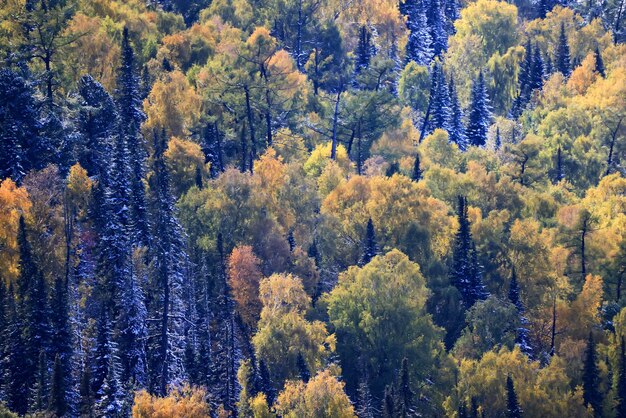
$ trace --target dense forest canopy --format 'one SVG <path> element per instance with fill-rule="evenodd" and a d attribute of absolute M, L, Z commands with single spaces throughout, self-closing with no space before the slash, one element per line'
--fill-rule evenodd
<path fill-rule="evenodd" d="M 626 417 L 626 27 L 625 0 L 174 0 L 5 0 L 0 2 L 0 415 L 4 417 L 367 418 Z"/>

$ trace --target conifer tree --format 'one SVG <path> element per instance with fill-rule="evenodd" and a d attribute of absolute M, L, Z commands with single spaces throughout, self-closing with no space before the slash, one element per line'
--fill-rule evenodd
<path fill-rule="evenodd" d="M 356 413 L 359 418 L 373 418 L 375 417 L 372 397 L 366 377 L 362 377 L 359 382 L 359 385 L 357 391 L 357 400 L 355 410 Z"/>
<path fill-rule="evenodd" d="M 538 45 L 535 45 L 533 58 L 532 59 L 532 64 L 529 81 L 531 90 L 539 90 L 542 88 L 544 79 L 544 64 L 540 49 Z"/>
<path fill-rule="evenodd" d="M 467 138 L 470 145 L 477 146 L 483 146 L 487 138 L 487 133 L 491 120 L 491 109 L 489 103 L 489 99 L 482 70 L 473 84 L 471 94 L 471 100 L 466 131 Z"/>
<path fill-rule="evenodd" d="M 451 114 L 449 90 L 445 78 L 441 64 L 437 60 L 433 67 L 431 78 L 430 109 L 431 107 L 429 126 L 431 130 L 439 128 L 447 131 L 451 131 Z"/>
<path fill-rule="evenodd" d="M 420 65 L 425 66 L 429 63 L 432 58 L 432 47 L 431 49 L 432 40 L 428 25 L 426 13 L 425 0 L 406 0 L 400 3 L 400 11 L 406 18 L 406 25 L 409 32 L 406 48 L 406 57 L 407 61 L 413 61 Z"/>
<path fill-rule="evenodd" d="M 476 301 L 485 299 L 488 295 L 482 282 L 482 268 L 478 262 L 475 246 L 471 234 L 469 221 L 467 213 L 467 205 L 466 198 L 459 196 L 458 201 L 458 213 L 459 229 L 456 234 L 453 255 L 453 264 L 450 275 L 451 282 L 460 292 L 466 309 L 470 308 Z"/>
<path fill-rule="evenodd" d="M 49 403 L 48 410 L 56 415 L 60 417 L 65 416 L 68 409 L 67 398 L 67 388 L 66 383 L 67 371 L 62 363 L 60 355 L 56 355 L 53 366 L 50 390 Z"/>
<path fill-rule="evenodd" d="M 412 174 L 411 176 L 412 180 L 418 182 L 422 177 L 422 171 L 420 165 L 420 156 L 418 151 L 415 156 Z"/>
<path fill-rule="evenodd" d="M 619 364 L 617 373 L 616 384 L 616 393 L 615 397 L 617 402 L 615 409 L 618 417 L 626 416 L 626 351 L 625 340 L 623 335 L 620 340 L 620 347 Z"/>
<path fill-rule="evenodd" d="M 427 20 L 432 41 L 433 56 L 436 57 L 440 56 L 448 50 L 448 32 L 446 26 L 446 20 L 440 0 L 429 0 L 429 6 L 427 12 Z"/>
<path fill-rule="evenodd" d="M 117 111 L 114 101 L 101 84 L 87 74 L 78 81 L 78 89 L 82 99 L 78 117 L 78 129 L 80 137 L 78 148 L 76 151 L 78 160 L 82 167 L 86 169 L 90 176 L 104 177 L 111 157 L 113 139 L 116 132 Z"/>
<path fill-rule="evenodd" d="M 595 69 L 598 74 L 602 77 L 606 77 L 604 64 L 601 53 L 598 46 L 597 45 L 594 52 L 595 62 Z"/>
<path fill-rule="evenodd" d="M 359 30 L 359 37 L 357 47 L 355 53 L 355 76 L 357 76 L 368 68 L 369 68 L 370 62 L 376 52 L 371 39 L 372 35 L 369 29 L 364 25 L 362 25 Z"/>
<path fill-rule="evenodd" d="M 530 99 L 532 91 L 531 82 L 531 76 L 533 69 L 534 56 L 530 39 L 527 40 L 525 47 L 525 53 L 524 60 L 520 65 L 518 80 L 518 92 L 513 104 L 511 112 L 514 117 L 519 117 L 528 103 Z"/>
<path fill-rule="evenodd" d="M 415 416 L 416 413 L 413 401 L 414 394 L 411 388 L 411 385 L 409 373 L 408 359 L 404 358 L 402 361 L 399 377 L 397 392 L 397 397 L 398 401 L 397 404 L 398 416 L 401 418 L 407 418 Z"/>
<path fill-rule="evenodd" d="M 522 418 L 522 411 L 518 401 L 513 382 L 511 375 L 509 374 L 507 377 L 507 387 L 506 385 L 507 391 L 507 418 Z"/>
<path fill-rule="evenodd" d="M 457 145 L 461 151 L 465 151 L 467 147 L 467 139 L 465 133 L 465 128 L 463 122 L 464 113 L 461 107 L 455 85 L 454 80 L 451 78 L 448 84 L 451 111 L 450 118 L 449 140 Z"/>
<path fill-rule="evenodd" d="M 28 402 L 24 401 L 29 398 L 29 379 L 30 379 L 28 366 L 29 360 L 25 357 L 26 345 L 22 336 L 22 330 L 24 326 L 24 320 L 18 310 L 12 283 L 10 283 L 7 297 L 7 340 L 6 345 L 7 355 L 5 364 L 7 385 L 6 390 L 7 405 L 9 409 L 21 415 L 25 414 L 28 409 Z"/>
<path fill-rule="evenodd" d="M 598 417 L 602 416 L 602 398 L 599 389 L 599 372 L 597 364 L 595 342 L 593 338 L 593 334 L 590 331 L 583 365 L 582 383 L 583 389 L 583 397 L 585 405 L 591 406 L 593 408 L 595 416 Z"/>
<path fill-rule="evenodd" d="M 508 298 L 511 303 L 516 306 L 518 312 L 520 325 L 517 330 L 515 343 L 520 347 L 522 352 L 530 358 L 532 358 L 532 348 L 529 343 L 528 319 L 524 316 L 525 308 L 521 299 L 519 286 L 517 280 L 515 268 L 513 268 L 509 287 Z"/>
<path fill-rule="evenodd" d="M 0 178 L 10 178 L 19 183 L 25 174 L 33 168 L 42 168 L 46 162 L 45 157 L 48 153 L 45 139 L 41 135 L 41 128 L 33 89 L 27 81 L 18 74 L 8 69 L 0 69 Z"/>
<path fill-rule="evenodd" d="M 170 186 L 170 178 L 163 154 L 166 148 L 166 137 L 164 132 L 159 135 L 155 134 L 153 163 L 150 184 L 154 234 L 160 237 L 152 249 L 152 258 L 154 262 L 154 275 L 151 282 L 151 291 L 152 301 L 149 307 L 149 317 L 159 320 L 151 322 L 153 329 L 150 334 L 155 336 L 150 343 L 152 378 L 152 385 L 156 392 L 165 395 L 169 384 L 180 381 L 185 375 L 183 362 L 184 346 L 184 337 L 183 320 L 185 316 L 182 300 L 186 269 L 188 264 L 183 230 L 176 217 L 175 202 Z"/>
<path fill-rule="evenodd" d="M 383 399 L 382 408 L 382 418 L 396 418 L 396 413 L 395 396 L 392 384 L 385 387 Z"/>
<path fill-rule="evenodd" d="M 374 227 L 371 217 L 368 221 L 366 229 L 366 234 L 363 243 L 363 251 L 360 264 L 363 265 L 367 264 L 376 256 L 380 253 L 380 250 L 376 239 Z"/>
<path fill-rule="evenodd" d="M 446 19 L 446 28 L 449 35 L 453 35 L 456 31 L 454 25 L 455 21 L 460 18 L 460 6 L 458 0 L 444 0 L 444 11 Z"/>
<path fill-rule="evenodd" d="M 562 73 L 565 77 L 569 77 L 571 70 L 571 62 L 570 53 L 567 36 L 566 35 L 564 23 L 562 22 L 560 27 L 560 31 L 558 41 L 556 48 L 555 61 L 556 70 Z"/>
<path fill-rule="evenodd" d="M 146 147 L 140 127 L 146 117 L 143 111 L 139 79 L 136 73 L 134 51 L 130 43 L 128 30 L 125 26 L 123 33 L 121 52 L 122 61 L 118 71 L 117 86 L 117 100 L 119 116 L 119 124 L 118 135 L 126 142 L 128 149 L 132 149 L 132 158 L 128 159 L 130 173 L 131 197 L 130 206 L 131 234 L 134 245 L 148 245 L 150 230 L 149 224 L 143 179 L 145 175 L 147 154 Z"/>
<path fill-rule="evenodd" d="M 494 148 L 497 152 L 501 147 L 502 143 L 501 141 L 500 130 L 498 126 L 496 129 L 496 135 L 494 144 Z"/>
<path fill-rule="evenodd" d="M 121 296 L 122 302 L 122 308 L 118 322 L 119 335 L 118 340 L 118 345 L 120 353 L 121 372 L 120 377 L 122 383 L 140 388 L 145 387 L 147 380 L 146 376 L 147 368 L 147 364 L 145 348 L 145 342 L 147 335 L 146 325 L 147 313 L 144 302 L 144 298 L 143 291 L 137 283 L 137 279 L 131 265 L 131 270 L 128 276 Z"/>

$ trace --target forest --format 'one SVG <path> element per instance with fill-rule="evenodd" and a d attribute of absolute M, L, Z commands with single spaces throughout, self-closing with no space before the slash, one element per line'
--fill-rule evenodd
<path fill-rule="evenodd" d="M 626 0 L 0 0 L 0 418 L 85 418 L 626 418 Z"/>

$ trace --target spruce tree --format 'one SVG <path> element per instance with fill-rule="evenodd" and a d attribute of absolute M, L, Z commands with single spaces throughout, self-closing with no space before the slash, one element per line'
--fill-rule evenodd
<path fill-rule="evenodd" d="M 595 416 L 598 417 L 602 416 L 602 397 L 599 391 L 599 385 L 600 381 L 599 372 L 597 364 L 595 343 L 593 338 L 593 334 L 590 332 L 589 334 L 587 347 L 585 352 L 585 356 L 583 364 L 583 372 L 582 376 L 583 390 L 583 397 L 585 405 L 591 406 L 593 408 Z"/>
<path fill-rule="evenodd" d="M 525 55 L 524 60 L 520 65 L 518 80 L 518 92 L 513 104 L 511 112 L 514 117 L 519 117 L 530 100 L 532 91 L 531 80 L 531 75 L 533 68 L 533 64 L 534 56 L 530 39 L 527 39 L 525 47 Z"/>
<path fill-rule="evenodd" d="M 467 139 L 465 133 L 465 128 L 463 122 L 464 113 L 461 107 L 455 85 L 454 80 L 451 78 L 448 84 L 451 110 L 449 136 L 449 140 L 457 145 L 461 151 L 465 151 L 467 147 Z"/>
<path fill-rule="evenodd" d="M 25 174 L 33 168 L 40 169 L 45 165 L 48 152 L 45 138 L 41 136 L 41 128 L 34 91 L 28 82 L 20 75 L 8 69 L 0 69 L 0 178 L 10 178 L 19 183 Z"/>
<path fill-rule="evenodd" d="M 117 117 L 117 111 L 114 101 L 101 84 L 87 74 L 78 81 L 78 89 L 82 99 L 79 110 L 78 119 L 78 129 L 80 138 L 78 147 L 76 151 L 78 160 L 82 167 L 87 170 L 89 175 L 103 178 L 107 170 L 111 156 L 113 139 L 116 133 Z"/>
<path fill-rule="evenodd" d="M 141 130 L 141 125 L 146 117 L 143 111 L 139 79 L 136 73 L 134 51 L 130 43 L 128 29 L 124 27 L 121 49 L 121 65 L 118 70 L 117 85 L 118 89 L 116 94 L 119 116 L 119 125 L 118 134 L 132 152 L 132 157 L 129 156 L 130 183 L 131 187 L 130 215 L 132 240 L 134 245 L 148 245 L 150 237 L 150 231 L 143 179 L 145 175 L 147 154 L 146 147 Z"/>
<path fill-rule="evenodd" d="M 456 31 L 454 25 L 455 21 L 460 18 L 460 6 L 458 0 L 444 0 L 444 10 L 446 21 L 446 28 L 449 35 L 453 35 Z"/>
<path fill-rule="evenodd" d="M 151 385 L 158 394 L 165 395 L 168 384 L 181 381 L 185 374 L 183 361 L 184 345 L 184 336 L 183 319 L 185 315 L 182 299 L 188 261 L 183 230 L 176 216 L 175 199 L 170 188 L 170 179 L 164 156 L 166 145 L 166 136 L 164 132 L 159 135 L 155 134 L 152 174 L 150 180 L 152 223 L 155 235 L 160 237 L 151 250 L 151 255 L 154 265 L 154 274 L 151 280 L 151 294 L 152 300 L 148 307 L 150 317 L 160 319 L 151 323 L 153 327 L 149 334 L 156 336 L 150 342 L 152 381 Z"/>
<path fill-rule="evenodd" d="M 371 217 L 368 221 L 366 228 L 366 233 L 365 237 L 363 241 L 363 253 L 362 253 L 360 265 L 364 265 L 369 263 L 375 256 L 379 255 L 380 251 L 378 244 L 376 239 L 374 226 Z"/>
<path fill-rule="evenodd" d="M 411 177 L 413 181 L 414 181 L 418 182 L 422 177 L 422 171 L 420 165 L 420 157 L 419 153 L 416 153 L 414 161 L 413 169 Z"/>
<path fill-rule="evenodd" d="M 507 377 L 506 387 L 507 389 L 507 418 L 522 418 L 522 410 L 519 404 L 515 390 L 513 381 L 510 373 Z"/>
<path fill-rule="evenodd" d="M 496 127 L 496 135 L 494 143 L 494 148 L 496 151 L 500 150 L 500 149 L 502 145 L 499 127 Z"/>
<path fill-rule="evenodd" d="M 446 26 L 446 20 L 440 0 L 424 0 L 429 2 L 429 6 L 427 12 L 427 20 L 432 41 L 433 57 L 439 57 L 448 50 L 448 32 Z"/>
<path fill-rule="evenodd" d="M 564 23 L 562 22 L 560 27 L 560 31 L 558 40 L 556 48 L 555 61 L 556 70 L 562 73 L 565 77 L 569 77 L 571 70 L 571 62 L 570 53 L 567 36 L 566 35 Z"/>
<path fill-rule="evenodd" d="M 372 42 L 372 35 L 369 29 L 364 25 L 362 25 L 359 30 L 359 37 L 357 47 L 355 53 L 355 77 L 356 77 L 369 68 L 370 62 L 376 52 L 375 47 Z"/>
<path fill-rule="evenodd" d="M 366 378 L 362 376 L 359 380 L 359 385 L 357 391 L 357 400 L 355 410 L 356 413 L 359 418 L 374 418 L 375 416 L 372 396 Z"/>
<path fill-rule="evenodd" d="M 145 341 L 147 337 L 146 323 L 147 317 L 147 313 L 144 301 L 143 291 L 138 284 L 135 274 L 131 266 L 131 270 L 125 282 L 125 287 L 122 292 L 121 297 L 122 307 L 118 322 L 118 344 L 120 355 L 120 362 L 121 366 L 120 377 L 122 383 L 140 388 L 145 387 L 147 380 L 147 364 L 145 348 Z"/>
<path fill-rule="evenodd" d="M 451 131 L 451 114 L 449 90 L 445 78 L 441 64 L 437 60 L 433 67 L 431 76 L 430 109 L 431 107 L 429 126 L 431 130 L 439 128 L 447 131 Z"/>
<path fill-rule="evenodd" d="M 396 418 L 397 416 L 396 414 L 395 395 L 392 385 L 387 385 L 384 391 L 383 401 L 382 406 L 382 418 Z"/>
<path fill-rule="evenodd" d="M 524 316 L 525 310 L 524 304 L 521 299 L 519 286 L 517 280 L 515 268 L 513 268 L 509 287 L 508 298 L 511 303 L 516 306 L 519 317 L 519 327 L 516 331 L 516 343 L 520 348 L 522 352 L 530 358 L 532 358 L 532 348 L 529 343 L 528 319 Z"/>
<path fill-rule="evenodd" d="M 532 63 L 529 82 L 531 90 L 539 90 L 542 88 L 544 79 L 544 64 L 540 49 L 538 45 L 535 45 L 533 58 L 532 59 Z"/>
<path fill-rule="evenodd" d="M 453 252 L 453 265 L 450 274 L 451 283 L 458 289 L 461 294 L 465 309 L 469 309 L 477 300 L 484 300 L 488 295 L 482 282 L 482 268 L 478 262 L 475 246 L 471 234 L 469 221 L 467 213 L 467 205 L 466 198 L 459 196 L 458 201 L 458 213 L 459 229 L 456 234 Z"/>
<path fill-rule="evenodd" d="M 595 69 L 598 74 L 602 77 L 606 77 L 605 69 L 604 64 L 601 53 L 598 46 L 597 45 L 594 52 L 595 62 Z"/>
<path fill-rule="evenodd" d="M 625 340 L 623 335 L 620 340 L 620 349 L 619 362 L 616 381 L 616 393 L 615 397 L 617 402 L 615 409 L 618 417 L 622 417 L 626 416 L 626 351 Z"/>
<path fill-rule="evenodd" d="M 400 11 L 406 18 L 406 25 L 409 32 L 406 47 L 406 57 L 407 61 L 413 61 L 420 65 L 425 66 L 429 63 L 432 58 L 432 47 L 431 49 L 432 40 L 428 25 L 426 13 L 425 0 L 406 0 L 400 3 Z"/>
<path fill-rule="evenodd" d="M 399 376 L 398 387 L 396 391 L 398 400 L 397 405 L 398 416 L 401 418 L 407 418 L 414 417 L 416 414 L 413 398 L 414 394 L 411 388 L 410 376 L 409 375 L 408 358 L 403 358 Z"/>
<path fill-rule="evenodd" d="M 24 354 L 26 351 L 26 345 L 22 333 L 24 326 L 24 320 L 17 307 L 15 293 L 13 289 L 13 285 L 11 282 L 7 295 L 7 318 L 8 322 L 7 327 L 6 344 L 7 356 L 5 361 L 7 387 L 6 392 L 7 405 L 10 410 L 23 416 L 28 409 L 29 386 L 31 377 L 29 374 L 29 361 Z"/>
<path fill-rule="evenodd" d="M 481 70 L 478 77 L 473 84 L 471 92 L 471 100 L 466 131 L 467 140 L 470 145 L 477 146 L 483 146 L 486 142 L 488 129 L 491 121 L 491 112 L 488 95 L 482 71 Z"/>
<path fill-rule="evenodd" d="M 48 410 L 59 417 L 63 417 L 68 410 L 67 393 L 68 388 L 66 384 L 68 372 L 62 362 L 60 355 L 57 354 L 54 361 L 51 380 L 49 401 Z"/>

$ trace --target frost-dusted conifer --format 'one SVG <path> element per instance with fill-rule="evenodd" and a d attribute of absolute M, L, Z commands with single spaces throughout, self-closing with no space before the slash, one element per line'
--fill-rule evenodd
<path fill-rule="evenodd" d="M 147 154 L 145 142 L 140 128 L 146 117 L 143 111 L 139 78 L 136 73 L 134 51 L 130 43 L 128 29 L 124 27 L 121 49 L 121 65 L 118 70 L 116 99 L 118 107 L 119 119 L 118 135 L 125 141 L 128 148 L 132 150 L 132 157 L 128 159 L 130 174 L 131 197 L 130 206 L 130 213 L 132 241 L 134 245 L 148 245 L 150 237 L 150 231 L 143 179 L 145 175 Z"/>
<path fill-rule="evenodd" d="M 453 252 L 453 265 L 450 274 L 451 283 L 458 289 L 461 294 L 464 305 L 466 309 L 470 308 L 476 301 L 485 299 L 488 295 L 482 281 L 482 266 L 478 263 L 475 245 L 471 235 L 470 226 L 467 211 L 467 202 L 465 197 L 459 196 L 458 201 L 458 216 L 459 228 L 456 234 Z"/>
<path fill-rule="evenodd" d="M 457 145 L 461 151 L 465 151 L 467 148 L 467 139 L 465 133 L 465 128 L 463 121 L 464 114 L 459 101 L 454 81 L 451 78 L 448 84 L 450 101 L 450 119 L 449 140 Z"/>
<path fill-rule="evenodd" d="M 532 63 L 530 74 L 530 79 L 529 81 L 531 90 L 540 90 L 543 85 L 545 73 L 543 57 L 542 56 L 541 51 L 538 45 L 536 44 L 533 52 Z"/>
<path fill-rule="evenodd" d="M 431 81 L 432 79 L 430 100 L 431 102 L 431 109 L 429 125 L 430 129 L 433 130 L 439 128 L 447 131 L 451 131 L 451 121 L 452 117 L 451 104 L 448 87 L 445 78 L 441 64 L 436 60 L 432 70 Z"/>
<path fill-rule="evenodd" d="M 359 35 L 357 47 L 355 53 L 355 59 L 354 66 L 355 76 L 357 76 L 369 68 L 370 62 L 376 52 L 375 46 L 372 41 L 372 34 L 368 27 L 363 24 L 359 29 Z"/>
<path fill-rule="evenodd" d="M 440 0 L 424 0 L 429 2 L 427 12 L 427 20 L 431 35 L 433 56 L 436 57 L 440 56 L 448 50 L 448 32 L 446 26 L 446 18 Z"/>
<path fill-rule="evenodd" d="M 8 69 L 0 69 L 0 179 L 11 177 L 15 182 L 20 182 L 24 175 L 32 168 L 42 168 L 41 158 L 45 155 L 46 141 L 40 134 L 41 126 L 38 115 L 34 91 L 30 85 L 22 76 Z"/>
<path fill-rule="evenodd" d="M 18 310 L 13 285 L 11 282 L 7 294 L 7 323 L 6 345 L 7 355 L 5 360 L 6 386 L 6 399 L 8 408 L 17 413 L 22 415 L 26 413 L 28 409 L 28 403 L 24 401 L 29 397 L 29 377 L 28 360 L 24 355 L 26 349 L 26 345 L 21 333 L 24 326 L 24 320 Z"/>
<path fill-rule="evenodd" d="M 486 143 L 488 129 L 491 122 L 491 112 L 490 103 L 482 70 L 477 78 L 473 83 L 471 93 L 471 100 L 468 117 L 468 121 L 466 133 L 469 144 L 475 146 L 482 146 Z"/>
<path fill-rule="evenodd" d="M 406 48 L 406 57 L 407 61 L 413 61 L 420 65 L 425 66 L 431 61 L 433 55 L 431 46 L 432 42 L 427 20 L 426 11 L 425 0 L 406 0 L 400 3 L 400 11 L 406 18 L 406 25 L 409 32 Z"/>
<path fill-rule="evenodd" d="M 160 134 L 155 133 L 154 152 L 150 181 L 152 222 L 155 236 L 160 237 L 151 248 L 154 273 L 150 284 L 152 300 L 149 306 L 149 317 L 153 319 L 150 332 L 151 338 L 149 345 L 151 369 L 151 385 L 157 393 L 164 395 L 170 383 L 180 382 L 185 377 L 184 364 L 184 328 L 183 323 L 185 315 L 182 297 L 188 262 L 186 252 L 184 232 L 176 216 L 175 201 L 170 185 L 170 178 L 163 154 L 166 148 L 166 137 L 164 132 Z"/>

